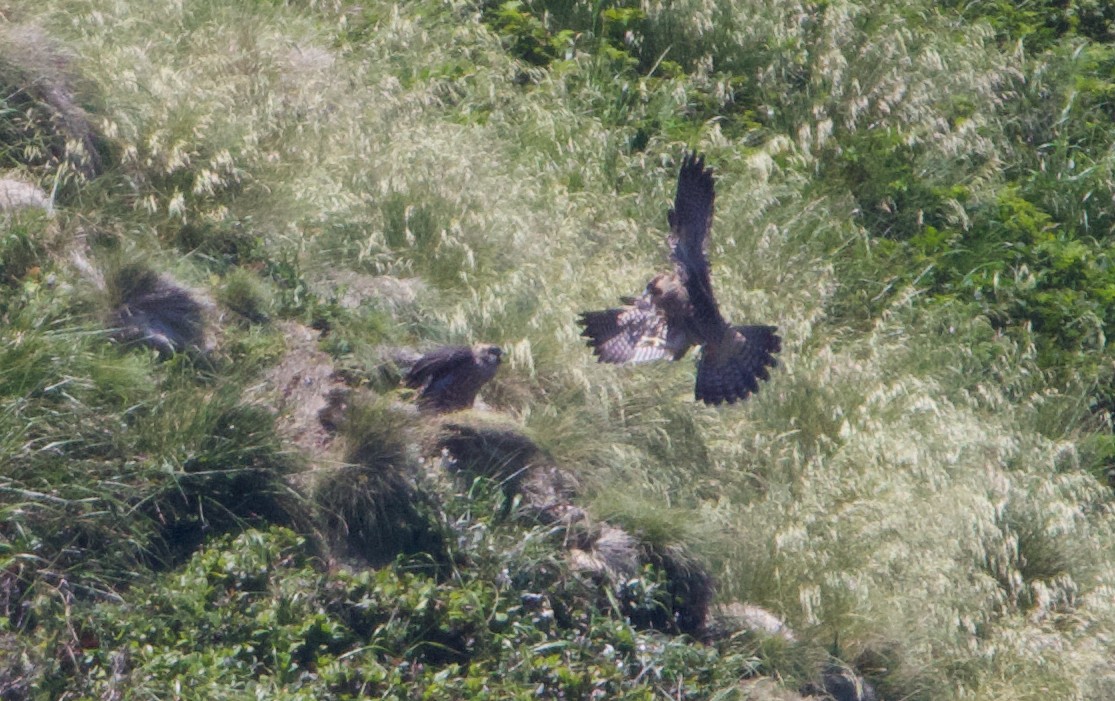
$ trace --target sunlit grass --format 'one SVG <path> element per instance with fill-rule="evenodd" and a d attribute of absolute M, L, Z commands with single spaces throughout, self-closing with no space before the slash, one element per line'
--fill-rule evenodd
<path fill-rule="evenodd" d="M 177 562 L 212 533 L 266 520 L 304 526 L 308 504 L 283 481 L 302 464 L 282 446 L 266 409 L 242 404 L 237 395 L 282 344 L 254 337 L 274 317 L 291 317 L 327 331 L 322 346 L 362 382 L 389 396 L 393 346 L 488 342 L 504 346 L 507 359 L 484 399 L 585 484 L 584 505 L 658 545 L 685 544 L 711 564 L 721 600 L 754 602 L 782 615 L 804 643 L 827 649 L 835 640 L 844 661 L 890 660 L 881 682 L 888 698 L 1104 698 L 1115 618 L 1110 489 L 1086 470 L 1093 378 L 1055 385 L 1023 335 L 1008 336 L 961 305 L 923 305 L 918 287 L 890 270 L 876 238 L 927 215 L 839 167 L 850 148 L 910 148 L 916 185 L 964 188 L 930 216 L 962 230 L 967 214 L 959 198 L 993 202 L 1000 179 L 1022 150 L 1000 107 L 1014 98 L 1021 71 L 982 25 L 959 26 L 915 1 L 894 4 L 717 2 L 649 3 L 638 57 L 673 61 L 685 70 L 655 82 L 576 51 L 544 71 L 511 57 L 468 3 L 369 4 L 343 10 L 324 4 L 53 2 L 29 13 L 75 48 L 75 64 L 97 85 L 96 125 L 111 145 L 112 171 L 65 203 L 58 227 L 84 244 L 96 270 L 129 255 L 213 295 L 230 327 L 208 363 L 180 357 L 160 366 L 149 352 L 110 344 L 94 283 L 63 263 L 73 251 L 42 223 L 6 222 L 0 240 L 4 327 L 0 340 L 0 441 L 5 539 L 30 559 L 37 531 L 57 533 L 56 553 L 117 543 L 121 559 L 89 564 L 98 583 L 133 575 L 145 557 Z M 678 161 L 686 148 L 701 148 L 718 174 L 718 199 L 710 249 L 714 289 L 729 320 L 779 325 L 785 347 L 769 383 L 743 405 L 713 410 L 692 402 L 693 361 L 622 368 L 597 364 L 579 336 L 576 314 L 638 292 L 668 262 L 665 238 Z M 314 477 L 314 507 L 357 557 L 382 563 L 432 533 L 391 508 L 415 493 L 406 477 L 409 419 L 387 407 L 390 396 L 355 419 L 349 463 Z M 556 23 L 593 17 L 589 3 L 538 3 Z M 88 564 L 59 560 L 80 576 Z"/>

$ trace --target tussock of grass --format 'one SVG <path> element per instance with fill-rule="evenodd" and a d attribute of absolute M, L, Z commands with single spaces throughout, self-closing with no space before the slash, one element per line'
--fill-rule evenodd
<path fill-rule="evenodd" d="M 143 466 L 149 492 L 137 508 L 157 525 L 158 537 L 151 546 L 154 557 L 171 565 L 194 551 L 209 534 L 235 532 L 251 524 L 274 523 L 305 530 L 308 526 L 306 503 L 285 480 L 300 468 L 297 456 L 283 450 L 275 430 L 273 415 L 263 408 L 240 403 L 236 392 L 227 390 L 199 395 L 188 390 L 163 396 L 159 402 L 133 412 L 132 420 L 141 442 L 158 458 Z"/>
<path fill-rule="evenodd" d="M 509 485 L 512 489 L 529 469 L 547 463 L 548 459 L 534 442 L 515 428 L 482 422 L 472 425 L 458 421 L 444 424 L 437 445 L 447 450 L 454 460 L 456 469 L 463 470 Z"/>
<path fill-rule="evenodd" d="M 0 243 L 0 283 L 10 289 L 17 286 L 26 276 L 37 277 L 47 260 L 48 248 L 44 239 L 49 230 L 44 224 L 46 220 L 41 212 L 24 212 L 8 218 Z"/>
<path fill-rule="evenodd" d="M 105 277 L 107 295 L 111 307 L 108 323 L 114 337 L 125 344 L 139 344 L 154 348 L 163 359 L 187 350 L 199 351 L 205 348 L 205 322 L 202 305 L 193 294 L 164 276 L 140 263 L 124 263 L 111 269 Z"/>
<path fill-rule="evenodd" d="M 8 22 L 0 33 L 0 82 L 4 87 L 3 107 L 9 118 L 4 121 L 4 161 L 8 164 L 30 165 L 41 171 L 53 171 L 56 189 L 61 184 L 92 179 L 104 169 L 103 141 L 82 104 L 85 95 L 79 95 L 79 74 L 73 64 L 77 58 L 62 43 L 57 41 L 35 23 Z M 86 82 L 80 87 L 85 93 L 91 90 Z"/>
<path fill-rule="evenodd" d="M 409 425 L 414 415 L 400 413 L 383 402 L 361 397 L 350 397 L 339 430 L 345 445 L 345 463 L 319 471 L 313 488 L 314 500 L 323 516 L 325 536 L 338 545 L 341 554 L 379 567 L 401 555 L 412 556 L 416 564 L 436 566 L 447 562 L 448 550 L 435 500 L 418 484 L 418 473 L 408 448 Z"/>
<path fill-rule="evenodd" d="M 259 324 L 269 320 L 269 311 L 273 304 L 271 291 L 259 278 L 248 271 L 243 269 L 235 269 L 225 280 L 217 296 L 217 300 L 249 322 Z"/>

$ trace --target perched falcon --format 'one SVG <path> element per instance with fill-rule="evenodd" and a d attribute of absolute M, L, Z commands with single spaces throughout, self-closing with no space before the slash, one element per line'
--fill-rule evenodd
<path fill-rule="evenodd" d="M 777 327 L 764 325 L 732 326 L 722 317 L 712 291 L 707 251 L 715 195 L 712 171 L 705 168 L 703 157 L 687 153 L 680 169 L 674 206 L 668 215 L 671 232 L 668 239 L 675 271 L 656 275 L 639 298 L 623 298 L 623 307 L 582 313 L 583 334 L 601 363 L 638 363 L 661 359 L 679 360 L 694 345 L 701 346 L 695 386 L 695 398 L 708 404 L 733 403 L 759 390 L 759 381 L 769 379 L 769 369 L 777 364 L 774 354 L 782 349 Z"/>
<path fill-rule="evenodd" d="M 481 387 L 495 376 L 501 361 L 502 351 L 497 345 L 479 344 L 473 347 L 453 346 L 439 348 L 420 357 L 410 369 L 404 378 L 405 386 L 420 390 L 418 402 L 423 409 L 438 412 L 449 412 L 471 407 Z"/>

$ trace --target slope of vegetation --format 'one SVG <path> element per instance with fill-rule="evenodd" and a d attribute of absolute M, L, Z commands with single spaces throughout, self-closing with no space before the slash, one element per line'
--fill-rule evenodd
<path fill-rule="evenodd" d="M 0 698 L 796 698 L 802 694 L 860 698 L 837 679 L 865 681 L 881 699 L 1107 699 L 1115 696 L 1115 536 L 1110 335 L 1115 324 L 1115 58 L 1112 11 L 1100 3 L 689 1 L 671 3 L 424 0 L 408 3 L 49 0 L 0 6 Z M 784 348 L 772 380 L 744 405 L 715 409 L 692 402 L 692 362 L 625 368 L 597 365 L 577 334 L 576 315 L 636 292 L 666 263 L 665 215 L 684 150 L 701 150 L 719 178 L 710 256 L 717 297 L 730 320 L 779 324 Z M 397 359 L 437 344 L 486 342 L 505 348 L 503 369 L 482 394 L 489 408 L 440 420 L 408 411 Z M 306 401 L 330 391 L 341 416 L 320 423 Z M 740 610 L 772 611 L 784 629 L 746 624 Z"/>

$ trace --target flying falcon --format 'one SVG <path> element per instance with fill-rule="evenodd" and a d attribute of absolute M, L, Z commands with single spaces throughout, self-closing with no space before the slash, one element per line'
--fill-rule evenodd
<path fill-rule="evenodd" d="M 777 364 L 774 354 L 782 349 L 776 326 L 756 325 L 732 326 L 723 318 L 713 295 L 707 251 L 715 195 L 712 171 L 704 167 L 704 157 L 687 153 L 680 169 L 674 206 L 667 216 L 671 230 L 668 240 L 675 271 L 656 275 L 639 298 L 623 298 L 623 307 L 581 313 L 580 321 L 589 344 L 600 362 L 619 364 L 682 358 L 692 346 L 700 345 L 694 396 L 707 404 L 734 403 L 759 390 L 759 381 L 769 379 L 769 369 Z"/>
<path fill-rule="evenodd" d="M 418 402 L 422 409 L 438 412 L 449 412 L 471 407 L 481 387 L 495 376 L 501 361 L 502 351 L 497 345 L 479 344 L 473 347 L 463 346 L 449 346 L 436 349 L 419 358 L 404 377 L 404 384 L 408 387 L 420 390 Z"/>

